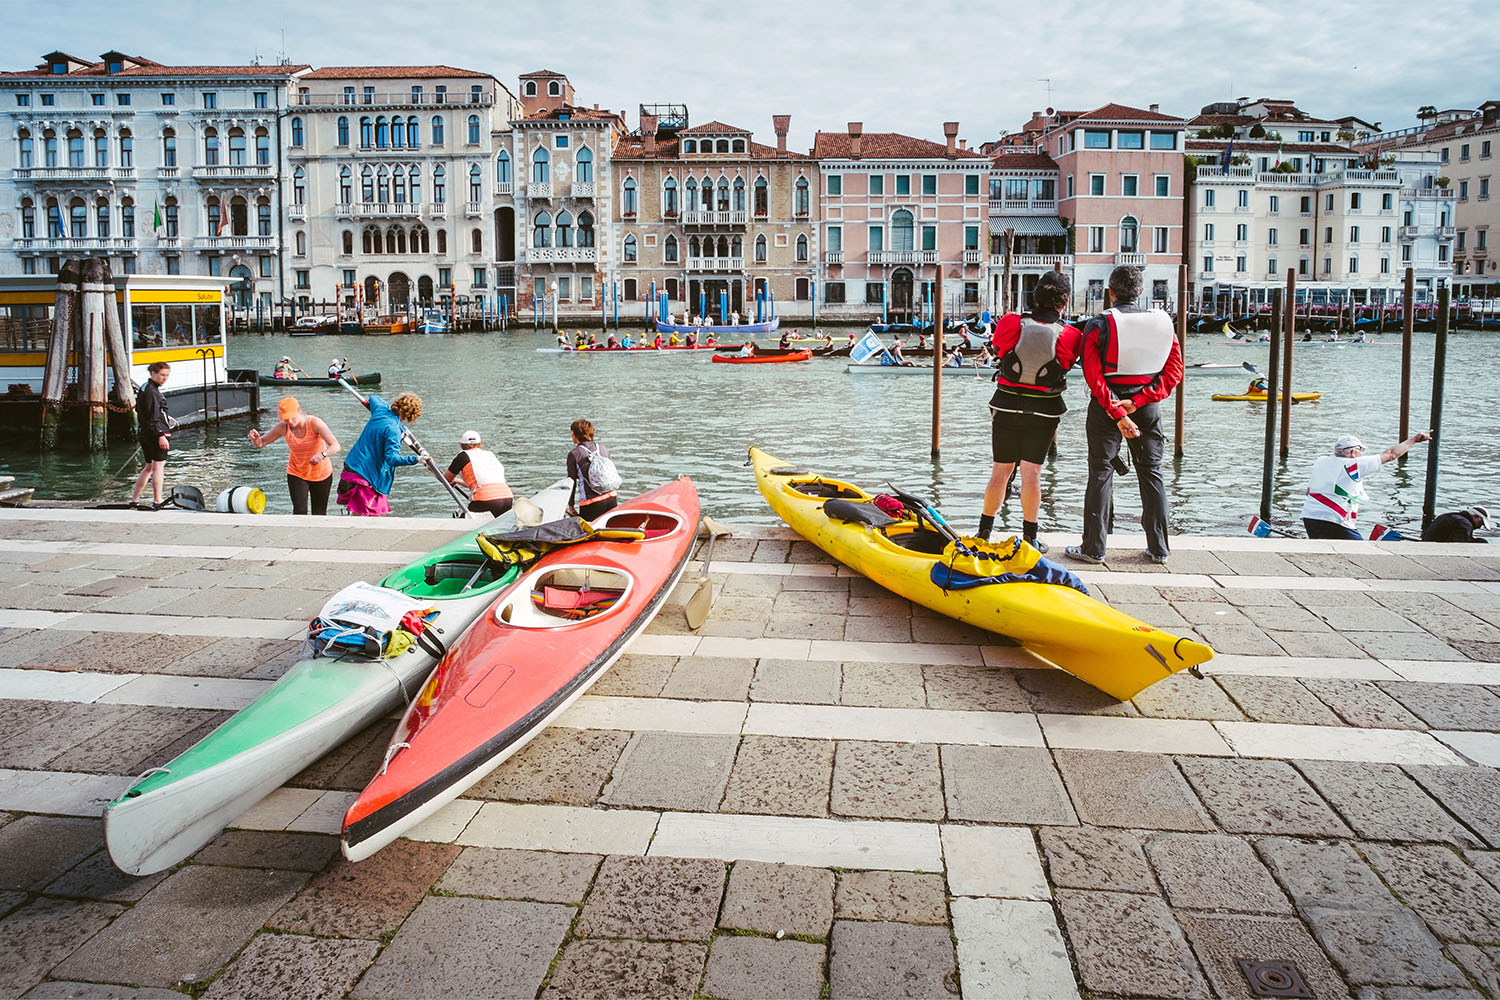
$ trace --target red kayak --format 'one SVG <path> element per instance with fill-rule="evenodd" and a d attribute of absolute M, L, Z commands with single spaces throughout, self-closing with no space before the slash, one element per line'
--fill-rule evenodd
<path fill-rule="evenodd" d="M 743 364 L 794 362 L 809 360 L 812 354 L 810 349 L 780 351 L 776 350 L 764 350 L 747 357 L 729 355 L 715 354 L 712 359 L 713 363 Z"/>
<path fill-rule="evenodd" d="M 689 560 L 701 513 L 694 483 L 685 476 L 627 502 L 592 522 L 595 529 L 634 528 L 645 532 L 640 541 L 586 541 L 552 551 L 533 565 L 452 645 L 400 721 L 386 754 L 386 764 L 348 809 L 343 822 L 343 854 L 355 862 L 368 857 L 453 800 L 522 747 L 592 685 L 653 618 L 679 580 Z"/>

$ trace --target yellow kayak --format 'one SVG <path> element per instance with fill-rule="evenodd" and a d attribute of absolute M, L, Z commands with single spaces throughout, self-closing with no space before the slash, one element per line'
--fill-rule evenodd
<path fill-rule="evenodd" d="M 1263 402 L 1267 400 L 1267 393 L 1243 393 L 1239 394 L 1213 394 L 1212 399 L 1218 401 L 1256 401 Z M 1314 401 L 1321 398 L 1322 392 L 1292 392 L 1292 398 L 1294 402 Z M 1279 392 L 1276 399 L 1280 400 L 1282 396 Z"/>
<path fill-rule="evenodd" d="M 898 594 L 939 613 L 1012 638 L 1028 650 L 1119 700 L 1128 700 L 1158 680 L 1211 659 L 1215 652 L 1205 644 L 1160 631 L 1065 584 L 1045 582 L 982 582 L 1007 574 L 1030 576 L 1061 572 L 1015 539 L 995 545 L 964 537 L 963 546 L 980 554 L 961 553 L 949 539 L 908 512 L 900 519 L 891 519 L 872 505 L 873 495 L 849 483 L 798 469 L 754 447 L 749 450 L 759 488 L 773 509 L 791 528 L 844 564 Z"/>

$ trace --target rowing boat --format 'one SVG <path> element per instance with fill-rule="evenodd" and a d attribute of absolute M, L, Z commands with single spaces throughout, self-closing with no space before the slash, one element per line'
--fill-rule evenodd
<path fill-rule="evenodd" d="M 1210 659 L 1215 654 L 1206 644 L 1160 631 L 1063 583 L 1039 580 L 1068 580 L 1071 575 L 1036 555 L 1034 550 L 1015 540 L 1012 556 L 992 561 L 996 573 L 979 577 L 957 570 L 961 556 L 957 545 L 937 529 L 938 516 L 915 517 L 910 506 L 901 518 L 890 517 L 873 504 L 873 495 L 849 483 L 795 468 L 754 447 L 749 450 L 759 488 L 772 508 L 791 528 L 845 565 L 898 594 L 939 613 L 1015 639 L 1027 649 L 1119 700 L 1128 700 L 1153 683 Z M 1004 579 L 1035 558 L 1013 582 L 987 582 Z M 967 537 L 960 542 L 971 549 L 985 544 Z"/>
<path fill-rule="evenodd" d="M 682 335 L 694 333 L 701 338 L 711 334 L 716 336 L 729 335 L 754 335 L 774 332 L 779 328 L 780 316 L 761 323 L 721 324 L 707 324 L 696 326 L 655 321 L 652 329 L 664 334 L 678 333 Z"/>
<path fill-rule="evenodd" d="M 1216 401 L 1249 401 L 1266 402 L 1268 393 L 1262 392 L 1260 393 L 1221 394 L 1213 394 L 1212 399 Z M 1294 392 L 1291 395 L 1294 402 L 1316 401 L 1321 398 L 1322 392 Z M 1277 399 L 1282 399 L 1282 394 L 1278 392 Z"/>
<path fill-rule="evenodd" d="M 811 350 L 792 350 L 763 349 L 754 354 L 747 357 L 719 354 L 715 354 L 712 358 L 713 363 L 738 364 L 757 364 L 795 362 L 805 361 L 811 359 Z"/>
<path fill-rule="evenodd" d="M 1202 363 L 1185 366 L 1184 370 L 1185 374 L 1220 376 L 1227 375 L 1238 375 L 1242 376 L 1248 372 L 1253 375 L 1259 374 L 1251 363 L 1246 362 L 1240 364 Z"/>
<path fill-rule="evenodd" d="M 104 809 L 105 840 L 112 860 L 124 872 L 141 876 L 171 867 L 202 847 L 247 809 L 344 740 L 391 712 L 415 691 L 438 660 L 416 643 L 402 654 L 379 661 L 325 655 L 300 659 L 274 686 L 190 749 L 148 773 Z M 432 622 L 448 644 L 457 639 L 519 574 L 514 568 L 501 572 L 476 549 L 475 534 L 514 524 L 509 513 L 470 532 L 383 578 L 381 586 L 418 599 L 438 611 Z M 561 517 L 571 490 L 571 480 L 560 480 L 532 498 L 548 520 Z"/>
<path fill-rule="evenodd" d="M 846 373 L 864 375 L 920 375 L 932 378 L 932 365 L 892 365 L 870 364 L 849 364 L 844 369 Z M 944 366 L 941 371 L 943 376 L 960 376 L 965 375 L 978 378 L 991 379 L 995 373 L 995 368 L 967 365 L 963 366 Z"/>
<path fill-rule="evenodd" d="M 582 695 L 651 621 L 680 578 L 688 562 L 699 519 L 699 500 L 692 480 L 684 477 L 628 501 L 593 522 L 594 529 L 639 529 L 636 541 L 585 541 L 545 554 L 453 645 L 405 713 L 392 738 L 385 764 L 348 809 L 343 822 L 342 851 L 351 861 L 366 858 L 445 805 L 506 760 Z"/>
<path fill-rule="evenodd" d="M 313 387 L 325 387 L 338 388 L 340 384 L 338 379 L 318 377 L 302 377 L 294 379 L 277 378 L 270 375 L 259 375 L 257 380 L 261 386 L 278 386 L 286 388 Z M 350 383 L 365 386 L 378 386 L 381 382 L 381 373 L 373 372 L 364 374 L 344 376 Z"/>

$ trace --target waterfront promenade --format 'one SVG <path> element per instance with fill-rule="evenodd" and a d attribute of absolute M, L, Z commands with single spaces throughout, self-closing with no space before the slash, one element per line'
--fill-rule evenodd
<path fill-rule="evenodd" d="M 788 997 L 1246 996 L 1292 978 L 1314 996 L 1500 996 L 1500 548 L 1473 546 L 1178 537 L 1168 571 L 1145 563 L 1139 539 L 1116 535 L 1109 566 L 1081 574 L 1103 599 L 1155 625 L 1203 637 L 1219 651 L 1201 679 L 1179 674 L 1121 705 L 999 639 L 912 606 L 842 568 L 783 528 L 741 531 L 716 545 L 712 570 L 721 590 L 707 624 L 690 634 L 681 616 L 697 564 L 648 632 L 586 696 L 527 749 L 402 841 L 357 866 L 339 860 L 335 835 L 345 807 L 382 759 L 391 723 L 374 726 L 308 769 L 178 869 L 139 880 L 118 874 L 102 852 L 101 805 L 248 702 L 294 661 L 306 620 L 338 586 L 379 576 L 460 530 L 442 519 L 364 520 L 0 509 L 0 996 L 265 997 Z"/>

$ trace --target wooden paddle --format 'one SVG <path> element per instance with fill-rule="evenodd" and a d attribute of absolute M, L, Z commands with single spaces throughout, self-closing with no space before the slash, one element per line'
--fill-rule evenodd
<path fill-rule="evenodd" d="M 706 515 L 701 520 L 702 529 L 708 533 L 708 542 L 700 578 L 697 587 L 686 603 L 684 609 L 685 618 L 689 627 L 694 630 L 698 629 L 705 621 L 713 603 L 713 586 L 708 574 L 715 541 L 718 536 L 731 534 L 728 530 Z"/>

